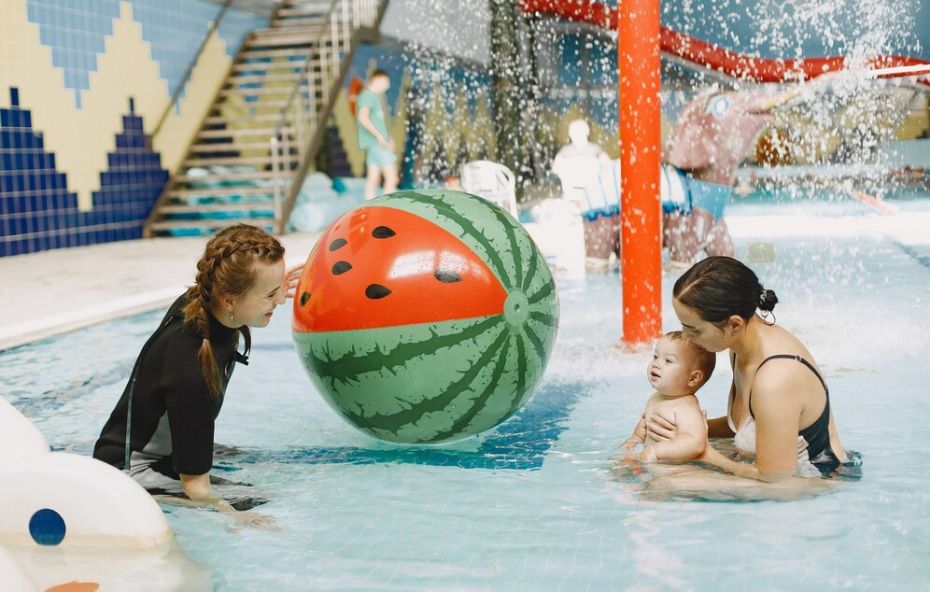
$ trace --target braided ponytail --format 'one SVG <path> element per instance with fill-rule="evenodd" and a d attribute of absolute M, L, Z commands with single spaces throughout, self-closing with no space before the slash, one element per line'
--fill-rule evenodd
<path fill-rule="evenodd" d="M 260 228 L 245 224 L 238 224 L 220 231 L 207 243 L 204 253 L 198 262 L 195 283 L 186 292 L 186 304 L 183 310 L 184 322 L 193 327 L 203 340 L 198 351 L 198 360 L 209 392 L 214 399 L 220 395 L 221 373 L 217 364 L 210 336 L 209 315 L 220 305 L 222 296 L 241 296 L 251 289 L 256 279 L 255 262 L 275 263 L 283 257 L 284 248 L 275 237 Z M 249 341 L 249 328 L 244 326 L 237 329 Z"/>

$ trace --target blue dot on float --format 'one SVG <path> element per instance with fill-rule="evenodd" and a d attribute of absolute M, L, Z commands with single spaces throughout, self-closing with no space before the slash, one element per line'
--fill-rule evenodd
<path fill-rule="evenodd" d="M 60 544 L 64 538 L 66 531 L 65 523 L 60 514 L 53 510 L 49 509 L 40 509 L 33 514 L 29 522 L 29 528 L 30 534 L 35 542 L 40 545 L 53 546 Z"/>

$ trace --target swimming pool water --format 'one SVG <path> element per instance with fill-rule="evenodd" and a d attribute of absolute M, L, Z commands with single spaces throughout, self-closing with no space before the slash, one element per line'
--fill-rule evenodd
<path fill-rule="evenodd" d="M 833 493 L 793 502 L 711 503 L 652 494 L 642 483 L 613 477 L 608 459 L 632 428 L 649 392 L 644 370 L 649 354 L 620 352 L 620 287 L 617 273 L 558 279 L 562 308 L 559 336 L 545 381 L 525 409 L 498 429 L 482 436 L 440 447 L 410 448 L 376 442 L 343 423 L 313 390 L 291 344 L 288 307 L 279 309 L 269 329 L 256 331 L 249 367 L 237 370 L 218 421 L 216 441 L 241 448 L 241 454 L 217 460 L 217 474 L 252 484 L 272 502 L 259 509 L 277 520 L 280 531 L 229 531 L 230 519 L 212 512 L 165 507 L 170 523 L 187 555 L 211 569 L 218 590 L 723 590 L 926 589 L 930 568 L 930 445 L 925 404 L 930 335 L 926 312 L 930 291 L 930 233 L 854 231 L 880 220 L 839 221 L 844 232 L 809 232 L 804 224 L 777 230 L 757 211 L 732 207 L 732 225 L 739 255 L 746 258 L 752 241 L 767 240 L 776 254 L 774 261 L 749 263 L 778 295 L 777 320 L 801 336 L 824 369 L 842 440 L 864 455 L 864 480 L 843 484 Z M 136 353 L 163 313 L 155 312 L 92 327 L 0 354 L 0 379 L 5 397 L 37 424 L 55 448 L 87 453 L 123 387 Z M 723 415 L 730 372 L 722 356 L 713 379 L 698 394 L 711 416 Z M 675 272 L 664 275 L 664 330 L 678 328 L 668 302 Z M 756 227 L 770 230 L 760 240 Z"/>

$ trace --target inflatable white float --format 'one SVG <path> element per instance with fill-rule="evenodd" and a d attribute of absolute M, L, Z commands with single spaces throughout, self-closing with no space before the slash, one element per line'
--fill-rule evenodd
<path fill-rule="evenodd" d="M 210 589 L 210 577 L 204 568 L 184 557 L 160 508 L 147 492 L 126 474 L 96 459 L 68 453 L 51 452 L 46 440 L 34 425 L 9 403 L 0 398 L 0 555 L 0 580 L 3 590 L 80 591 L 123 589 L 134 579 L 152 590 Z"/>

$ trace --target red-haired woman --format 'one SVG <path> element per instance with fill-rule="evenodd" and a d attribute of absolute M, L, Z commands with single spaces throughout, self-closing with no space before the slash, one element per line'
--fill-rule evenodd
<path fill-rule="evenodd" d="M 274 236 L 257 227 L 239 224 L 223 230 L 210 239 L 198 264 L 195 284 L 172 304 L 159 326 L 141 350 L 128 383 L 96 442 L 93 456 L 123 470 L 153 494 L 185 495 L 195 502 L 235 514 L 242 522 L 263 522 L 255 513 L 250 518 L 213 493 L 210 476 L 213 460 L 215 420 L 221 408 L 228 383 L 236 363 L 246 364 L 250 346 L 250 329 L 269 325 L 274 309 L 282 304 L 296 285 L 301 268 L 285 271 L 284 248 Z M 244 351 L 239 351 L 240 335 Z"/>

